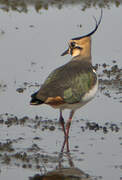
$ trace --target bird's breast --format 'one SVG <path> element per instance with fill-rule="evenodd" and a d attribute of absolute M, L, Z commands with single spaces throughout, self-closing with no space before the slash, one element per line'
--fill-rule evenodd
<path fill-rule="evenodd" d="M 94 86 L 82 97 L 81 102 L 87 102 L 85 103 L 89 102 L 92 98 L 93 99 L 98 89 L 98 78 Z"/>

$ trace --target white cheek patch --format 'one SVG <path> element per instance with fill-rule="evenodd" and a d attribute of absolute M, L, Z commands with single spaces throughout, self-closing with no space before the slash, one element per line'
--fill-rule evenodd
<path fill-rule="evenodd" d="M 74 57 L 79 55 L 80 54 L 80 50 L 78 49 L 74 49 L 72 55 Z"/>

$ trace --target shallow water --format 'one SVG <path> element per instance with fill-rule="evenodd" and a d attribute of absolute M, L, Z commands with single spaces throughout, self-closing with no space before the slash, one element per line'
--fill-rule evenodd
<path fill-rule="evenodd" d="M 58 156 L 63 142 L 63 134 L 58 123 L 59 116 L 58 111 L 51 108 L 45 105 L 40 107 L 33 107 L 29 105 L 30 95 L 37 90 L 51 71 L 69 61 L 70 56 L 62 57 L 60 55 L 67 47 L 67 41 L 72 38 L 87 33 L 94 28 L 94 24 L 93 14 L 98 20 L 100 15 L 100 9 L 92 7 L 82 11 L 84 3 L 70 4 L 64 4 L 60 10 L 55 6 L 49 6 L 48 11 L 42 8 L 39 12 L 35 11 L 33 2 L 30 7 L 29 4 L 27 13 L 10 10 L 7 12 L 1 9 L 0 12 L 0 48 L 1 52 L 0 69 L 0 142 L 2 143 L 0 147 L 0 179 L 4 180 L 13 179 L 27 179 L 37 173 L 42 174 L 45 166 L 47 172 L 55 169 L 59 160 Z M 76 112 L 72 124 L 70 135 L 70 155 L 76 167 L 88 174 L 93 178 L 108 180 L 119 180 L 122 176 L 122 120 L 121 116 L 122 102 L 122 60 L 121 42 L 122 20 L 121 22 L 122 8 L 121 4 L 117 9 L 116 5 L 109 3 L 110 8 L 105 7 L 103 10 L 104 14 L 101 24 L 98 30 L 92 37 L 92 60 L 94 65 L 99 64 L 98 69 L 98 73 L 100 81 L 100 88 L 95 98 L 88 104 Z M 86 122 L 93 122 L 98 124 L 101 128 L 96 130 L 94 125 L 91 130 L 86 124 Z M 64 153 L 64 166 L 68 166 L 67 156 Z M 64 115 L 65 119 L 68 119 L 69 112 L 65 110 Z M 116 64 L 118 69 L 111 70 Z M 20 153 L 21 157 L 16 156 L 16 153 Z M 103 67 L 103 63 L 110 66 Z M 110 75 L 107 74 L 110 69 Z M 24 157 L 21 154 L 26 153 Z M 114 126 L 114 131 L 111 125 Z M 106 128 L 108 132 L 104 131 Z"/>

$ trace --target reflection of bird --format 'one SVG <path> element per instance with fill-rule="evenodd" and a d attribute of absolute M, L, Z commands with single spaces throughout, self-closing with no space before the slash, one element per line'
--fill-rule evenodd
<path fill-rule="evenodd" d="M 65 168 L 62 164 L 63 160 L 63 153 L 62 153 L 60 154 L 59 155 L 59 164 L 57 168 L 56 169 L 43 174 L 43 175 L 36 174 L 34 177 L 30 177 L 30 180 L 92 180 L 92 177 L 91 176 L 80 169 L 74 166 L 74 164 L 71 157 L 69 153 L 66 154 L 66 156 L 68 159 L 68 164 L 70 164 L 66 167 Z"/>
<path fill-rule="evenodd" d="M 101 12 L 101 16 L 99 21 L 98 24 L 95 18 L 96 24 L 96 26 L 94 30 L 86 35 L 80 37 L 74 38 L 69 41 L 69 45 L 68 49 L 61 55 L 63 56 L 69 53 L 72 57 L 71 61 L 53 71 L 48 77 L 44 83 L 41 87 L 40 90 L 30 96 L 32 97 L 30 104 L 33 105 L 47 104 L 50 105 L 55 108 L 59 108 L 60 110 L 60 118 L 59 120 L 62 126 L 62 128 L 64 132 L 65 137 L 64 144 L 62 148 L 62 152 L 66 143 L 67 145 L 67 151 L 69 151 L 68 138 L 71 121 L 75 111 L 91 100 L 95 95 L 96 92 L 98 88 L 98 84 L 97 77 L 96 73 L 92 65 L 91 58 L 91 36 L 97 29 L 101 21 L 102 17 L 102 9 Z M 64 110 L 65 109 L 71 109 L 69 119 L 66 124 L 66 129 L 65 131 L 64 120 L 62 114 L 62 110 Z"/>

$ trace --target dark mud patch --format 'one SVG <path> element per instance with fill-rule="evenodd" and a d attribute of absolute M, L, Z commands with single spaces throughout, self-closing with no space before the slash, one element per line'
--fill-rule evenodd
<path fill-rule="evenodd" d="M 65 168 L 67 161 L 65 156 L 61 161 L 59 157 L 59 152 L 56 151 L 50 154 L 49 152 L 47 153 L 44 146 L 46 142 L 45 141 L 45 135 L 43 136 L 45 129 L 48 137 L 52 132 L 50 132 L 60 128 L 59 121 L 58 123 L 57 119 L 51 120 L 37 116 L 34 118 L 30 118 L 26 116 L 19 118 L 15 115 L 6 113 L 1 115 L 0 116 L 1 123 L 0 128 L 7 128 L 7 132 L 6 137 L 0 139 L 0 161 L 1 167 L 4 166 L 15 167 L 24 169 L 29 170 L 33 170 L 39 173 L 29 178 L 29 180 L 41 180 L 53 178 L 58 179 L 81 179 L 88 180 L 103 179 L 100 177 L 94 177 L 96 178 L 90 176 L 86 173 L 81 170 L 80 169 L 78 173 L 75 168 L 73 169 L 69 166 Z M 118 140 L 121 147 L 122 137 L 119 135 L 122 130 L 122 123 L 118 124 L 114 124 L 108 122 L 103 125 L 101 125 L 95 122 L 90 122 L 83 120 L 79 120 L 75 122 L 80 124 L 79 129 L 84 135 L 86 131 L 88 135 L 96 133 L 100 134 L 99 142 L 101 140 L 105 142 L 106 138 L 105 139 L 106 134 L 118 133 Z M 19 136 L 10 137 L 9 132 L 16 126 L 16 135 L 19 128 L 20 130 Z M 29 128 L 30 129 L 32 137 L 28 139 L 22 131 L 24 127 L 27 132 Z M 84 151 L 80 154 L 83 157 L 75 157 L 73 160 L 82 162 L 85 158 L 85 153 Z M 79 144 L 76 144 L 75 149 L 77 151 L 71 150 L 71 154 L 75 153 L 79 153 Z M 62 168 L 57 170 L 57 165 L 61 162 L 65 164 Z M 72 172 L 76 172 L 76 174 L 72 174 Z M 50 168 L 52 171 L 48 172 Z M 118 169 L 119 165 L 116 165 Z M 39 133 L 38 135 L 37 130 Z M 43 143 L 44 140 L 44 145 Z M 59 150 L 60 152 L 60 147 Z"/>
<path fill-rule="evenodd" d="M 83 132 L 87 130 L 93 131 L 98 132 L 96 131 L 101 131 L 105 134 L 109 132 L 119 132 L 120 128 L 122 128 L 121 124 L 119 127 L 117 124 L 109 123 L 108 122 L 103 125 L 99 125 L 98 123 L 92 122 L 85 122 L 87 123 L 83 126 L 81 126 L 81 128 Z"/>
<path fill-rule="evenodd" d="M 9 152 L 13 152 L 14 150 L 12 147 L 12 141 L 9 141 L 9 140 L 5 143 L 1 143 L 0 141 L 0 152 L 7 152 L 5 151 Z"/>
<path fill-rule="evenodd" d="M 32 143 L 26 147 L 24 147 L 24 143 L 22 147 L 17 148 L 17 146 L 26 141 L 24 134 L 20 134 L 20 136 L 13 139 L 12 138 L 8 138 L 8 136 L 7 135 L 3 142 L 1 138 L 0 145 L 0 161 L 2 164 L 13 165 L 19 166 L 23 168 L 31 168 L 40 169 L 42 168 L 40 164 L 41 164 L 43 160 L 44 163 L 57 163 L 59 158 L 55 156 L 57 152 L 53 153 L 55 154 L 54 156 L 46 155 L 44 149 L 39 144 L 41 143 L 42 139 L 41 135 L 39 136 L 35 135 L 32 139 Z M 5 114 L 0 115 L 0 124 L 3 128 L 7 126 L 8 130 L 16 126 L 20 127 L 21 129 L 26 128 L 39 130 L 40 134 L 44 132 L 43 131 L 47 130 L 48 131 L 54 131 L 55 129 L 59 129 L 60 126 L 58 121 L 56 120 L 58 119 L 52 120 L 44 119 L 44 118 L 37 116 L 33 119 L 26 116 L 19 118 L 18 117 L 7 113 Z M 89 133 L 96 132 L 96 133 L 101 132 L 104 134 L 111 133 L 117 133 L 122 130 L 122 123 L 118 124 L 115 124 L 107 122 L 103 125 L 99 125 L 98 123 L 94 122 L 88 122 L 82 121 L 81 124 L 85 124 L 78 128 L 81 128 L 82 132 L 89 131 Z M 79 122 L 81 121 L 76 121 L 76 123 L 81 123 Z M 121 137 L 119 137 L 119 141 L 121 141 Z"/>
<path fill-rule="evenodd" d="M 42 153 L 38 153 L 36 152 L 32 154 L 33 153 L 25 152 L 19 152 L 11 154 L 5 153 L 2 155 L 0 157 L 1 164 L 13 166 L 20 167 L 26 169 L 33 169 L 38 170 L 42 173 L 45 173 L 46 171 L 46 167 L 48 164 L 52 164 L 50 165 L 51 167 L 53 163 L 55 166 L 56 162 L 57 164 L 59 160 L 58 158 L 58 154 L 57 156 L 49 155 L 45 155 Z"/>
<path fill-rule="evenodd" d="M 0 0 L 1 9 L 7 12 L 11 10 L 14 11 L 16 11 L 20 13 L 22 12 L 27 13 L 29 8 L 29 6 L 34 6 L 35 10 L 38 12 L 40 12 L 42 10 L 47 10 L 51 7 L 56 7 L 57 9 L 61 9 L 66 6 L 73 5 L 78 5 L 78 4 L 82 5 L 82 10 L 84 10 L 88 8 L 95 7 L 110 8 L 111 6 L 111 4 L 113 4 L 117 7 L 119 7 L 121 3 L 122 2 L 118 0 L 114 1 L 110 0 L 106 1 L 99 1 L 101 2 L 94 0 L 90 1 L 80 0 L 74 1 L 76 0 L 55 0 L 44 0 L 40 1 L 38 0 L 34 0 L 28 1 L 30 0 L 23 1 L 25 0 L 18 0 L 20 1 L 15 0 L 11 1 L 12 0 L 5 1 L 7 0 L 2 0 L 1 2 Z"/>
<path fill-rule="evenodd" d="M 8 126 L 6 127 L 9 127 L 13 125 L 23 125 L 30 119 L 26 116 L 22 117 L 24 118 L 19 118 L 16 116 L 15 116 L 12 114 L 4 113 L 6 114 L 1 114 L 0 117 L 0 124 L 4 124 Z"/>
<path fill-rule="evenodd" d="M 112 65 L 109 65 L 105 63 L 101 64 L 103 65 L 97 64 L 96 63 L 95 68 L 98 72 L 99 82 L 99 88 L 100 92 L 104 94 L 106 96 L 115 100 L 116 100 L 121 103 L 122 101 L 122 68 L 117 66 L 115 59 L 113 62 L 112 60 Z"/>
<path fill-rule="evenodd" d="M 30 118 L 27 116 L 21 117 L 23 118 L 18 118 L 18 117 L 11 114 L 5 113 L 7 114 L 1 114 L 0 117 L 0 125 L 6 125 L 8 127 L 15 126 L 30 127 L 28 128 L 38 129 L 38 128 L 42 131 L 46 130 L 53 131 L 55 130 L 58 125 L 58 129 L 61 129 L 59 121 L 56 119 L 52 120 L 45 118 L 40 117 L 42 116 L 37 116 L 36 114 L 35 118 Z M 83 132 L 87 130 L 93 131 L 91 130 L 98 132 L 96 131 L 102 130 L 104 134 L 110 131 L 113 132 L 118 132 L 122 127 L 122 123 L 118 124 L 107 122 L 103 125 L 99 125 L 99 124 L 95 122 L 91 122 L 83 120 L 81 120 L 82 122 L 81 121 L 82 125 L 84 121 L 85 126 L 81 126 L 81 128 Z M 40 138 L 38 137 L 33 138 L 36 140 L 37 140 Z M 75 120 L 77 121 L 75 122 L 80 122 L 80 120 Z M 10 143 L 12 142 L 8 142 L 8 145 L 12 144 Z"/>
<path fill-rule="evenodd" d="M 25 93 L 23 92 L 29 88 L 33 88 L 31 87 L 38 88 L 41 86 L 37 83 L 34 83 L 34 84 L 26 82 L 25 82 L 21 85 L 18 86 L 20 87 L 17 87 L 16 91 L 19 93 Z"/>
<path fill-rule="evenodd" d="M 5 126 L 10 127 L 14 125 L 19 125 L 28 127 L 36 129 L 39 128 L 43 131 L 46 130 L 54 131 L 55 129 L 55 125 L 59 124 L 59 123 L 56 119 L 54 120 L 49 120 L 45 118 L 44 120 L 40 115 L 40 117 L 36 115 L 35 118 L 30 118 L 27 116 L 21 117 L 23 118 L 18 118 L 18 117 L 12 114 L 4 113 L 6 114 L 1 114 L 0 117 L 0 124 L 3 125 L 7 125 Z"/>

